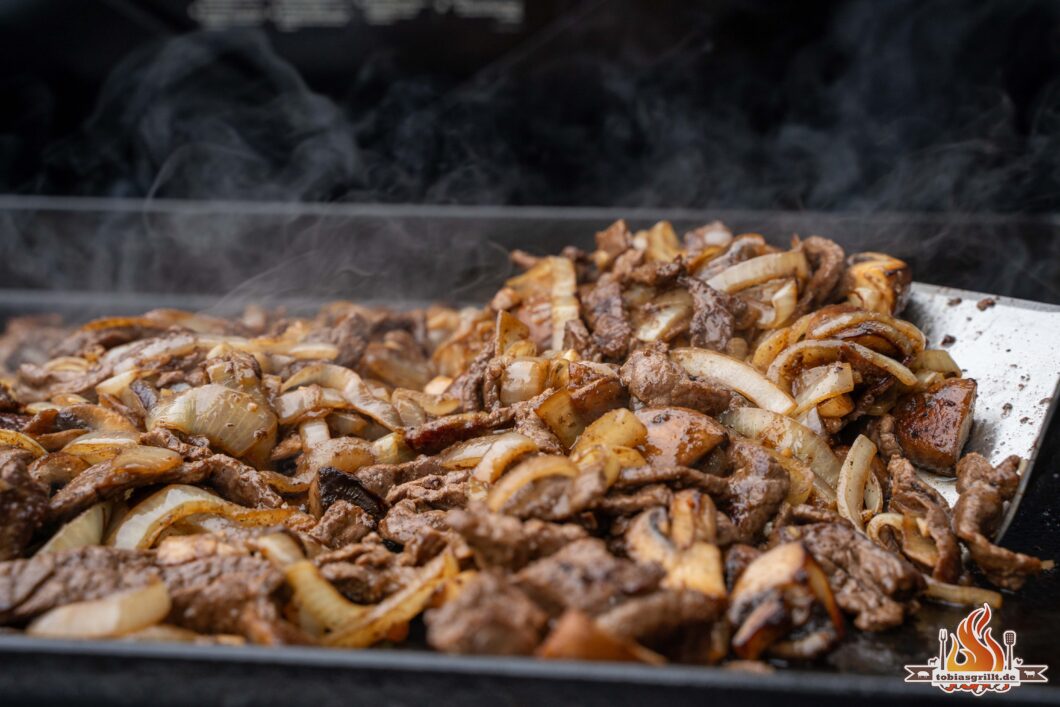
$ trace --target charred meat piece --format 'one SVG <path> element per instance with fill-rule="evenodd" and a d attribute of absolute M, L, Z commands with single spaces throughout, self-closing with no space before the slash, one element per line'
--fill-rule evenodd
<path fill-rule="evenodd" d="M 854 616 L 854 623 L 860 630 L 877 631 L 899 625 L 907 614 L 915 610 L 914 600 L 924 588 L 924 580 L 918 571 L 906 560 L 877 546 L 847 523 L 820 523 L 800 526 L 788 526 L 782 529 L 781 536 L 785 541 L 798 540 L 802 542 L 826 573 L 837 603 L 845 612 Z"/>
<path fill-rule="evenodd" d="M 957 488 L 960 495 L 954 509 L 953 526 L 957 536 L 967 544 L 972 559 L 990 582 L 1002 588 L 1013 590 L 1019 589 L 1028 577 L 1040 573 L 1048 565 L 1038 558 L 1006 549 L 990 542 L 989 538 L 996 532 L 1003 516 L 1004 504 L 1014 496 L 1019 484 L 1019 457 L 1010 456 L 995 468 L 980 454 L 972 453 L 962 458 L 957 465 Z"/>
<path fill-rule="evenodd" d="M 941 381 L 924 392 L 913 393 L 900 399 L 893 412 L 897 439 L 909 460 L 915 464 L 938 472 L 951 474 L 969 435 L 972 424 L 977 385 L 973 379 L 954 378 Z"/>
<path fill-rule="evenodd" d="M 549 616 L 502 575 L 482 571 L 463 588 L 456 597 L 439 608 L 428 611 L 425 616 L 428 644 L 442 652 L 469 654 L 530 655 L 539 643 Z"/>
<path fill-rule="evenodd" d="M 46 490 L 30 473 L 27 467 L 33 459 L 31 454 L 20 449 L 0 446 L 0 520 L 0 561 L 14 559 L 22 556 L 34 535 L 44 524 L 48 507 L 48 495 Z"/>
<path fill-rule="evenodd" d="M 318 471 L 311 490 L 316 499 L 313 503 L 320 508 L 321 513 L 326 514 L 332 505 L 338 502 L 347 502 L 360 508 L 373 518 L 378 519 L 385 515 L 387 506 L 386 502 L 364 484 L 359 476 L 330 467 L 324 467 Z"/>
<path fill-rule="evenodd" d="M 405 430 L 405 443 L 415 451 L 427 454 L 435 454 L 456 443 L 483 435 L 491 430 L 510 425 L 515 413 L 509 409 L 502 409 L 491 413 L 481 412 L 464 413 L 442 417 Z"/>

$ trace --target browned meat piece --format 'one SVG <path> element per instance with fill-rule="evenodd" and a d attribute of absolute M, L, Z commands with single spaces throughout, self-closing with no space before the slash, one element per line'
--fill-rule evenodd
<path fill-rule="evenodd" d="M 435 454 L 456 443 L 480 436 L 492 430 L 510 425 L 514 417 L 514 412 L 507 408 L 488 413 L 484 412 L 474 412 L 442 417 L 405 430 L 405 442 L 409 447 L 418 452 L 428 454 Z"/>
<path fill-rule="evenodd" d="M 675 363 L 667 356 L 665 345 L 655 344 L 633 351 L 620 370 L 621 383 L 628 388 L 631 395 L 647 406 L 664 406 L 673 405 L 690 408 L 711 415 L 720 414 L 730 405 L 731 393 L 704 381 L 694 381 Z"/>
<path fill-rule="evenodd" d="M 335 345 L 339 352 L 334 362 L 337 365 L 353 368 L 357 367 L 366 348 L 371 335 L 369 322 L 360 312 L 352 311 L 336 322 L 315 331 L 306 338 L 310 341 L 318 341 Z"/>
<path fill-rule="evenodd" d="M 448 390 L 448 394 L 457 398 L 461 401 L 462 409 L 466 414 L 484 409 L 483 404 L 482 388 L 488 366 L 495 353 L 495 343 L 491 342 L 476 355 L 466 370 L 457 377 Z"/>
<path fill-rule="evenodd" d="M 342 547 L 349 544 L 358 542 L 375 529 L 376 523 L 373 517 L 358 506 L 343 500 L 338 500 L 331 504 L 319 521 L 309 533 L 310 537 L 324 545 L 333 549 Z"/>
<path fill-rule="evenodd" d="M 712 623 L 722 617 L 724 610 L 724 601 L 690 590 L 660 590 L 647 595 L 630 599 L 607 611 L 596 618 L 598 626 L 616 638 L 631 640 L 651 646 L 669 643 L 676 634 L 689 632 L 708 633 Z"/>
<path fill-rule="evenodd" d="M 0 430 L 23 431 L 26 425 L 33 417 L 29 415 L 12 412 L 0 412 Z"/>
<path fill-rule="evenodd" d="M 410 500 L 403 500 L 391 507 L 379 525 L 378 534 L 386 540 L 402 545 L 410 544 L 417 536 L 430 529 L 443 531 L 448 529 L 446 522 L 446 513 L 442 510 L 420 510 L 416 503 Z"/>
<path fill-rule="evenodd" d="M 805 313 L 830 301 L 836 291 L 845 270 L 845 253 L 841 246 L 829 239 L 818 236 L 812 236 L 802 241 L 802 246 L 814 272 L 800 297 L 797 312 Z"/>
<path fill-rule="evenodd" d="M 610 261 L 632 247 L 632 237 L 624 220 L 619 219 L 604 230 L 596 233 L 595 238 L 597 249 L 605 253 Z"/>
<path fill-rule="evenodd" d="M 539 643 L 549 617 L 522 592 L 501 575 L 483 572 L 470 581 L 455 598 L 439 608 L 426 612 L 427 640 L 432 647 L 448 653 L 509 655 L 530 655 Z"/>
<path fill-rule="evenodd" d="M 607 273 L 599 279 L 595 285 L 582 294 L 582 310 L 596 346 L 605 357 L 619 359 L 624 357 L 629 346 L 632 330 L 623 302 L 621 286 L 617 277 Z"/>
<path fill-rule="evenodd" d="M 141 587 L 160 577 L 149 556 L 139 552 L 99 546 L 89 546 L 60 552 L 37 555 L 30 559 L 16 560 L 0 563 L 0 624 L 23 623 L 57 606 L 75 602 L 97 599 L 119 591 Z"/>
<path fill-rule="evenodd" d="M 0 381 L 0 413 L 6 414 L 19 412 L 22 408 L 10 387 L 7 383 Z M 7 429 L 13 429 L 8 427 Z"/>
<path fill-rule="evenodd" d="M 283 575 L 267 559 L 246 555 L 212 555 L 177 564 L 161 564 L 162 577 L 169 590 L 172 606 L 168 621 L 189 629 L 204 633 L 230 633 L 246 635 L 250 624 L 256 619 L 254 612 L 260 609 L 258 602 L 266 599 L 280 587 L 283 581 Z"/>
<path fill-rule="evenodd" d="M 183 464 L 159 473 L 145 473 L 141 468 L 115 469 L 111 461 L 104 461 L 85 470 L 53 496 L 49 502 L 49 520 L 60 522 L 68 520 L 98 502 L 117 497 L 131 489 L 151 485 L 177 483 L 194 484 L 207 480 L 213 468 L 204 462 Z"/>
<path fill-rule="evenodd" d="M 907 614 L 915 611 L 917 605 L 913 601 L 924 588 L 924 579 L 907 560 L 877 546 L 847 523 L 821 523 L 806 525 L 785 527 L 780 534 L 783 541 L 801 540 L 828 576 L 836 601 L 842 610 L 855 616 L 854 623 L 860 630 L 877 631 L 899 625 Z"/>
<path fill-rule="evenodd" d="M 0 373 L 13 373 L 24 363 L 41 364 L 46 362 L 51 358 L 50 351 L 68 335 L 68 329 L 62 326 L 62 318 L 58 315 L 34 315 L 8 318 L 0 339 Z"/>
<path fill-rule="evenodd" d="M 961 563 L 960 548 L 951 527 L 950 510 L 948 504 L 937 491 L 919 479 L 909 461 L 900 457 L 893 457 L 887 466 L 891 481 L 891 497 L 888 505 L 889 510 L 924 519 L 931 539 L 934 543 L 938 554 L 938 561 L 930 568 L 933 579 L 951 583 L 956 581 L 961 573 Z"/>
<path fill-rule="evenodd" d="M 152 431 L 141 434 L 138 442 L 143 445 L 164 448 L 176 452 L 189 461 L 202 461 L 214 455 L 209 448 L 209 442 L 205 438 L 194 437 L 188 442 L 183 441 L 174 431 L 159 427 Z"/>
<path fill-rule="evenodd" d="M 544 478 L 528 484 L 512 495 L 500 510 L 504 513 L 522 519 L 536 518 L 549 521 L 559 521 L 569 518 L 572 514 L 568 497 L 571 485 L 571 478 L 554 476 Z"/>
<path fill-rule="evenodd" d="M 112 369 L 105 365 L 98 365 L 85 372 L 47 369 L 42 366 L 27 363 L 19 366 L 16 392 L 19 398 L 26 401 L 47 400 L 59 394 L 91 394 L 97 385 L 112 376 Z"/>
<path fill-rule="evenodd" d="M 282 498 L 269 487 L 259 471 L 237 460 L 222 454 L 215 454 L 200 462 L 195 462 L 188 466 L 204 465 L 208 468 L 209 483 L 226 499 L 247 507 L 276 508 L 283 504 Z"/>
<path fill-rule="evenodd" d="M 671 262 L 649 262 L 638 266 L 624 275 L 623 282 L 632 283 L 659 288 L 665 288 L 674 284 L 685 272 L 683 263 L 679 260 Z"/>
<path fill-rule="evenodd" d="M 593 360 L 599 358 L 601 354 L 583 321 L 579 319 L 573 319 L 567 322 L 565 326 L 563 348 L 567 350 L 573 349 L 586 359 Z"/>
<path fill-rule="evenodd" d="M 387 504 L 379 495 L 368 489 L 359 476 L 330 467 L 325 467 L 318 470 L 310 491 L 312 512 L 316 514 L 318 505 L 321 513 L 326 513 L 334 503 L 342 501 L 358 506 L 372 517 L 378 519 L 385 515 Z"/>
<path fill-rule="evenodd" d="M 560 441 L 536 413 L 535 408 L 554 391 L 550 389 L 530 400 L 517 403 L 513 407 L 515 418 L 515 430 L 532 440 L 543 454 L 563 454 L 564 450 Z"/>
<path fill-rule="evenodd" d="M 910 394 L 899 400 L 893 412 L 898 441 L 908 458 L 916 465 L 937 471 L 951 474 L 968 437 L 972 424 L 977 383 L 972 379 L 955 378 L 941 381 L 924 392 Z"/>
<path fill-rule="evenodd" d="M 446 520 L 449 527 L 464 538 L 475 553 L 481 565 L 499 567 L 518 570 L 531 561 L 553 554 L 570 543 L 586 537 L 586 532 L 579 526 L 568 524 L 555 524 L 533 519 L 524 522 L 507 515 L 489 513 L 482 507 L 474 507 L 468 510 L 451 510 L 447 515 Z"/>
<path fill-rule="evenodd" d="M 467 483 L 471 473 L 467 469 L 450 472 L 444 475 L 433 475 L 410 481 L 395 487 L 387 494 L 386 501 L 390 506 L 407 499 L 415 502 L 419 508 L 432 508 L 446 510 L 465 506 L 468 501 Z"/>
<path fill-rule="evenodd" d="M 403 565 L 404 554 L 393 553 L 381 545 L 379 536 L 369 535 L 360 543 L 346 546 L 335 552 L 319 556 L 316 560 L 324 577 L 335 585 L 337 589 L 352 601 L 367 604 L 377 603 L 407 584 L 416 568 Z"/>
<path fill-rule="evenodd" d="M 48 494 L 44 487 L 35 480 L 27 468 L 34 456 L 24 450 L 0 446 L 0 561 L 15 559 L 22 556 L 34 535 L 44 523 L 48 507 Z"/>
<path fill-rule="evenodd" d="M 726 479 L 708 474 L 699 470 L 682 466 L 650 466 L 628 467 L 621 470 L 614 484 L 615 489 L 635 488 L 651 484 L 666 484 L 675 488 L 700 488 L 711 494 L 723 494 L 727 484 Z"/>
<path fill-rule="evenodd" d="M 698 278 L 687 277 L 680 280 L 693 297 L 693 316 L 690 326 L 691 342 L 693 346 L 720 351 L 725 351 L 736 330 L 745 329 L 753 324 L 755 314 L 742 300 L 716 290 Z"/>
<path fill-rule="evenodd" d="M 62 356 L 82 356 L 88 353 L 100 353 L 120 345 L 159 335 L 168 327 L 164 325 L 152 325 L 143 318 L 136 318 L 115 326 L 94 326 L 95 322 L 91 322 L 72 333 L 55 347 L 50 353 L 51 357 Z"/>
<path fill-rule="evenodd" d="M 438 461 L 435 457 L 421 456 L 414 460 L 398 464 L 380 464 L 360 468 L 352 475 L 366 491 L 378 498 L 384 498 L 392 487 L 429 475 L 442 474 L 448 472 Z"/>
<path fill-rule="evenodd" d="M 650 484 L 641 487 L 631 493 L 621 493 L 614 491 L 603 497 L 595 499 L 590 505 L 590 509 L 607 516 L 624 516 L 633 515 L 654 507 L 666 507 L 671 503 L 673 496 L 671 489 L 661 484 Z"/>
<path fill-rule="evenodd" d="M 1028 577 L 1040 573 L 1047 565 L 1038 558 L 1010 550 L 991 543 L 990 539 L 997 530 L 1004 514 L 1004 504 L 1014 496 L 1019 484 L 1019 457 L 1010 456 L 995 468 L 980 454 L 972 453 L 963 457 L 957 464 L 957 488 L 960 495 L 954 509 L 953 527 L 958 537 L 967 544 L 972 559 L 990 582 L 1002 588 L 1013 590 L 1019 589 Z"/>
<path fill-rule="evenodd" d="M 618 558 L 608 552 L 603 541 L 592 537 L 569 544 L 558 552 L 530 564 L 516 575 L 515 583 L 536 602 L 554 615 L 561 613 L 563 609 L 572 608 L 595 614 L 605 611 L 619 599 L 648 593 L 656 588 L 663 575 L 661 568 L 654 565 L 640 565 L 626 559 Z"/>
<path fill-rule="evenodd" d="M 726 479 L 727 487 L 720 501 L 720 506 L 734 522 L 737 542 L 753 543 L 758 541 L 765 526 L 777 513 L 789 490 L 790 478 L 787 473 L 767 450 L 758 445 L 742 440 L 735 440 L 728 451 L 735 471 Z"/>
<path fill-rule="evenodd" d="M 904 456 L 904 452 L 898 442 L 895 430 L 895 421 L 893 416 L 888 413 L 879 417 L 874 418 L 866 425 L 866 433 L 876 445 L 880 455 L 883 459 L 888 460 L 896 456 Z"/>

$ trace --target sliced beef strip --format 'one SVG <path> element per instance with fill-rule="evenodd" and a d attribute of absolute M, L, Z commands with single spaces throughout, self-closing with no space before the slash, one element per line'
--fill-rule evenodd
<path fill-rule="evenodd" d="M 845 253 L 842 247 L 830 239 L 818 236 L 812 236 L 800 242 L 813 269 L 813 273 L 800 297 L 797 310 L 801 315 L 831 300 L 839 284 L 845 269 Z"/>
<path fill-rule="evenodd" d="M 888 465 L 888 471 L 891 481 L 891 493 L 888 510 L 923 519 L 927 523 L 928 532 L 938 552 L 938 561 L 931 570 L 933 579 L 951 583 L 958 579 L 962 571 L 960 548 L 951 526 L 950 509 L 944 498 L 934 489 L 919 479 L 911 463 L 902 457 L 892 457 Z"/>
<path fill-rule="evenodd" d="M 515 413 L 506 407 L 489 413 L 485 412 L 464 413 L 442 417 L 405 430 L 405 441 L 408 446 L 419 453 L 435 454 L 456 443 L 486 434 L 492 430 L 511 425 Z"/>
<path fill-rule="evenodd" d="M 513 570 L 519 570 L 531 561 L 553 554 L 572 542 L 588 537 L 584 529 L 572 524 L 555 524 L 535 519 L 521 521 L 511 516 L 491 513 L 481 506 L 473 506 L 467 510 L 458 509 L 449 511 L 446 518 L 447 525 L 462 537 L 475 553 L 480 565 L 488 567 L 501 567 Z"/>
<path fill-rule="evenodd" d="M 422 510 L 413 500 L 402 500 L 391 507 L 379 525 L 378 530 L 380 537 L 403 546 L 409 544 L 420 534 L 430 529 L 442 531 L 449 529 L 446 523 L 446 512 L 442 510 Z"/>
<path fill-rule="evenodd" d="M 27 469 L 36 482 L 49 491 L 56 487 L 60 487 L 68 483 L 89 466 L 82 458 L 61 452 L 52 452 L 33 461 Z"/>
<path fill-rule="evenodd" d="M 881 457 L 886 460 L 896 457 L 904 457 L 904 452 L 898 441 L 895 429 L 895 421 L 893 416 L 888 413 L 879 417 L 874 417 L 866 426 L 866 433 L 876 445 Z"/>
<path fill-rule="evenodd" d="M 172 606 L 168 620 L 177 625 L 203 633 L 230 633 L 244 635 L 260 600 L 266 600 L 283 584 L 283 576 L 269 560 L 256 556 L 223 554 L 204 557 L 173 565 L 161 564 L 162 578 L 169 590 Z"/>
<path fill-rule="evenodd" d="M 566 323 L 564 331 L 563 348 L 567 350 L 574 349 L 583 359 L 594 360 L 601 358 L 601 353 L 582 319 L 572 319 Z"/>
<path fill-rule="evenodd" d="M 33 455 L 23 450 L 9 447 L 0 447 L 0 561 L 15 559 L 22 556 L 38 530 L 44 525 L 48 508 L 48 492 L 30 473 L 28 467 L 33 460 Z"/>
<path fill-rule="evenodd" d="M 1019 485 L 1019 456 L 1010 456 L 995 468 L 980 454 L 970 453 L 958 462 L 956 472 L 959 497 L 954 509 L 953 527 L 958 537 L 967 544 L 971 558 L 990 582 L 1003 589 L 1018 590 L 1028 577 L 1040 573 L 1047 566 L 1040 559 L 995 545 L 990 540 L 1004 516 L 1004 504 L 1012 499 Z"/>
<path fill-rule="evenodd" d="M 742 300 L 712 288 L 705 281 L 692 277 L 682 278 L 681 283 L 691 293 L 693 304 L 693 316 L 690 326 L 690 341 L 693 346 L 720 351 L 724 351 L 737 330 L 747 328 L 754 323 L 754 313 Z"/>
<path fill-rule="evenodd" d="M 376 522 L 372 516 L 358 506 L 343 500 L 338 500 L 329 506 L 327 510 L 314 527 L 308 532 L 309 536 L 327 547 L 336 549 L 352 543 L 356 543 L 375 530 Z"/>
<path fill-rule="evenodd" d="M 433 475 L 414 480 L 393 488 L 387 495 L 386 502 L 391 505 L 407 500 L 414 501 L 420 509 L 430 508 L 444 510 L 465 507 L 468 501 L 468 493 L 467 484 L 470 477 L 470 470 L 456 470 L 444 475 Z"/>
<path fill-rule="evenodd" d="M 632 352 L 620 370 L 620 380 L 629 390 L 629 394 L 647 406 L 674 406 L 687 407 L 711 415 L 719 414 L 729 407 L 732 397 L 731 392 L 705 381 L 693 381 L 683 369 L 669 358 L 665 345 L 653 344 Z"/>
<path fill-rule="evenodd" d="M 854 623 L 860 630 L 879 631 L 901 624 L 907 613 L 912 613 L 918 605 L 913 601 L 924 588 L 924 580 L 920 573 L 906 560 L 877 546 L 847 523 L 822 523 L 784 527 L 780 533 L 781 541 L 800 540 L 815 558 L 827 575 L 837 603 L 844 611 L 854 616 Z"/>
<path fill-rule="evenodd" d="M 434 456 L 421 456 L 416 459 L 398 464 L 378 464 L 360 468 L 351 475 L 364 489 L 374 496 L 381 499 L 386 497 L 392 487 L 430 475 L 445 474 L 447 471 Z"/>
<path fill-rule="evenodd" d="M 759 540 L 765 527 L 776 514 L 788 493 L 790 482 L 789 475 L 767 450 L 758 445 L 742 440 L 735 440 L 729 450 L 729 455 L 736 470 L 726 479 L 727 485 L 720 501 L 721 507 L 734 522 L 737 542 L 754 543 Z"/>
<path fill-rule="evenodd" d="M 142 587 L 160 578 L 160 573 L 153 563 L 149 553 L 98 546 L 86 547 L 34 556 L 33 558 L 0 563 L 0 624 L 21 624 L 59 605 L 96 599 L 121 591 Z"/>
<path fill-rule="evenodd" d="M 633 283 L 655 288 L 665 288 L 673 285 L 685 272 L 684 263 L 680 260 L 668 262 L 655 261 L 642 264 L 634 268 L 623 276 L 624 283 Z"/>
<path fill-rule="evenodd" d="M 270 488 L 259 471 L 252 467 L 237 460 L 222 454 L 215 454 L 200 462 L 196 462 L 191 465 L 201 464 L 209 469 L 208 475 L 209 483 L 226 499 L 247 507 L 266 508 L 277 508 L 283 505 L 283 500 L 275 491 Z"/>
<path fill-rule="evenodd" d="M 663 484 L 649 484 L 640 487 L 630 493 L 623 493 L 611 490 L 606 496 L 594 500 L 590 505 L 590 509 L 606 516 L 625 516 L 634 515 L 648 509 L 656 507 L 668 507 L 672 500 L 673 494 L 672 490 Z"/>
<path fill-rule="evenodd" d="M 206 480 L 213 469 L 204 462 L 184 464 L 160 473 L 146 473 L 141 470 L 114 469 L 110 461 L 104 461 L 83 471 L 49 500 L 49 520 L 59 522 L 66 521 L 96 503 L 119 496 L 130 489 L 151 485 L 176 483 L 195 484 Z"/>
<path fill-rule="evenodd" d="M 567 608 L 577 609 L 593 615 L 605 611 L 621 599 L 644 594 L 654 590 L 662 578 L 663 572 L 658 566 L 637 564 L 630 560 L 616 557 L 609 553 L 603 541 L 595 538 L 588 538 L 571 543 L 552 555 L 532 563 L 515 575 L 515 584 L 536 602 L 551 613 L 557 615 Z"/>
<path fill-rule="evenodd" d="M 540 642 L 549 616 L 505 577 L 491 572 L 482 572 L 468 583 L 456 597 L 439 608 L 427 611 L 424 618 L 427 628 L 427 641 L 435 649 L 450 653 L 485 655 L 530 655 Z"/>
<path fill-rule="evenodd" d="M 611 274 L 605 274 L 582 295 L 582 310 L 589 328 L 592 332 L 592 340 L 601 353 L 608 358 L 621 359 L 627 352 L 632 334 L 632 328 L 624 307 L 621 285 L 617 277 Z"/>
<path fill-rule="evenodd" d="M 138 442 L 143 445 L 160 447 L 176 452 L 189 461 L 200 461 L 209 458 L 213 454 L 209 447 L 209 441 L 202 437 L 193 437 L 189 441 L 185 441 L 174 432 L 161 427 L 152 431 L 141 434 Z"/>

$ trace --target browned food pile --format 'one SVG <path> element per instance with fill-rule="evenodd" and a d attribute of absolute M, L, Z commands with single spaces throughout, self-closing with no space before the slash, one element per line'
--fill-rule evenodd
<path fill-rule="evenodd" d="M 400 313 L 335 302 L 309 320 L 252 310 L 233 321 L 169 310 L 96 321 L 70 332 L 51 321 L 15 321 L 0 342 L 0 458 L 0 625 L 36 635 L 212 642 L 301 643 L 353 648 L 406 640 L 410 623 L 422 615 L 429 645 L 444 652 L 716 664 L 727 659 L 812 658 L 835 648 L 848 628 L 876 632 L 902 623 L 925 600 L 996 604 L 1001 596 L 976 581 L 1011 590 L 1052 564 L 1000 548 L 990 541 L 1018 483 L 1017 457 L 994 467 L 978 454 L 960 455 L 973 420 L 976 386 L 943 350 L 926 350 L 922 332 L 899 318 L 912 276 L 903 262 L 879 253 L 848 255 L 826 238 L 794 239 L 787 250 L 712 223 L 678 238 L 668 222 L 632 235 L 621 220 L 597 235 L 593 253 L 567 248 L 560 257 L 512 256 L 525 272 L 509 280 L 485 309 L 432 308 Z M 918 477 L 917 468 L 956 477 L 961 497 L 954 508 Z"/>

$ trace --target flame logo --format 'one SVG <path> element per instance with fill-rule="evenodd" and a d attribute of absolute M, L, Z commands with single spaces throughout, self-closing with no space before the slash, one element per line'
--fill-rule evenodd
<path fill-rule="evenodd" d="M 960 622 L 955 633 L 950 634 L 951 643 L 944 667 L 948 672 L 996 672 L 1006 669 L 1005 651 L 992 636 L 992 629 L 988 627 L 992 614 L 989 606 L 985 604 L 980 608 L 975 610 Z M 959 686 L 980 695 L 985 686 L 974 683 Z M 948 693 L 958 688 L 957 685 L 942 686 Z M 999 686 L 991 689 L 1001 692 L 1007 690 L 1007 686 Z"/>

